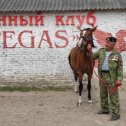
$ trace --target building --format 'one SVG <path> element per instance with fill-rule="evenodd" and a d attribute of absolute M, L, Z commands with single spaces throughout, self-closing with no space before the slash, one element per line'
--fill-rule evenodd
<path fill-rule="evenodd" d="M 106 36 L 111 35 L 117 37 L 118 41 L 116 47 L 121 53 L 123 57 L 124 65 L 124 76 L 126 79 L 126 13 L 126 1 L 122 0 L 59 0 L 0 0 L 0 23 L 1 27 L 0 32 L 0 71 L 0 84 L 3 85 L 43 86 L 47 85 L 51 86 L 60 85 L 71 85 L 75 83 L 72 71 L 70 68 L 68 61 L 68 56 L 70 51 L 76 44 L 78 40 L 79 35 L 79 31 L 77 30 L 77 26 L 81 26 L 82 28 L 86 28 L 91 27 L 97 25 L 97 30 L 94 34 L 94 39 L 95 45 L 99 48 L 104 47 L 104 40 Z"/>

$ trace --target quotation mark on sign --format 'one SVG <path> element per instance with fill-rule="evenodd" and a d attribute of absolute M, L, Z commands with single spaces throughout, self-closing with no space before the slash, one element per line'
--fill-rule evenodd
<path fill-rule="evenodd" d="M 77 35 L 73 35 L 73 41 L 78 41 L 79 40 L 79 36 L 76 34 Z"/>

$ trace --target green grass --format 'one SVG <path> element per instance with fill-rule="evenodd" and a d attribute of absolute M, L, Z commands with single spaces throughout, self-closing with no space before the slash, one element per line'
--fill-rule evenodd
<path fill-rule="evenodd" d="M 73 89 L 71 88 L 73 87 L 67 86 L 62 87 L 58 86 L 55 87 L 51 86 L 39 88 L 35 87 L 24 87 L 10 86 L 3 86 L 5 87 L 0 87 L 0 92 L 3 91 L 7 91 L 12 92 L 16 91 L 23 92 L 36 91 L 65 91 Z"/>

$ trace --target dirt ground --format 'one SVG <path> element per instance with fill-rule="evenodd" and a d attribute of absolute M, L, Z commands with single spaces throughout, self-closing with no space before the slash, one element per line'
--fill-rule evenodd
<path fill-rule="evenodd" d="M 121 119 L 117 121 L 109 121 L 109 120 L 111 116 L 109 115 L 97 115 L 97 110 L 98 112 L 100 103 L 99 101 L 99 89 L 97 90 L 96 91 L 93 87 L 92 93 L 93 105 L 89 105 L 87 97 L 87 91 L 83 91 L 83 103 L 82 105 L 78 107 L 76 103 L 77 103 L 78 94 L 74 93 L 75 92 L 70 90 L 66 91 L 57 91 L 59 92 L 53 91 L 32 92 L 24 92 L 26 93 L 18 92 L 0 92 L 0 126 L 126 126 L 126 100 L 125 94 L 126 96 L 126 90 L 120 90 L 120 94 L 121 114 Z"/>

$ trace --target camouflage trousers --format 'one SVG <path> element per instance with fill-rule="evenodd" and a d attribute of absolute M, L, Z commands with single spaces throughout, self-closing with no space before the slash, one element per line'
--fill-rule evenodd
<path fill-rule="evenodd" d="M 119 111 L 120 112 L 119 98 L 118 91 L 111 95 L 110 96 L 109 91 L 108 93 L 104 85 L 104 83 L 103 85 L 100 81 L 99 85 L 100 83 L 100 93 L 101 107 L 101 111 L 105 112 L 109 112 L 111 111 L 113 115 L 120 115 Z M 103 73 L 102 72 L 101 77 L 104 81 L 109 89 L 111 91 L 113 87 L 114 86 L 116 81 L 114 82 L 112 82 L 112 80 L 109 74 L 110 73 Z M 110 106 L 109 105 L 109 98 L 110 100 Z M 110 109 L 109 111 L 109 106 L 110 108 Z"/>

